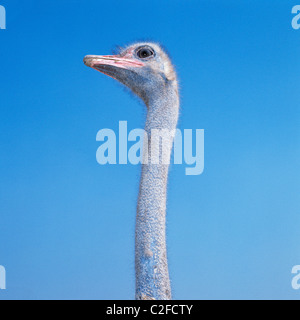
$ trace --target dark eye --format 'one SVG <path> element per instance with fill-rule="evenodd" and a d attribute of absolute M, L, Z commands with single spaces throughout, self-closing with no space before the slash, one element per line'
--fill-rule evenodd
<path fill-rule="evenodd" d="M 154 55 L 154 52 L 152 48 L 145 47 L 140 49 L 137 52 L 137 56 L 142 59 L 147 58 Z"/>

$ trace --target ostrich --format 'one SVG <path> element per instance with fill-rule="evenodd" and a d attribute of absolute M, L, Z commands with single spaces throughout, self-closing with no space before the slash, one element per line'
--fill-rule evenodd
<path fill-rule="evenodd" d="M 86 65 L 115 79 L 127 87 L 144 102 L 147 108 L 147 113 L 145 129 L 147 141 L 144 140 L 144 149 L 142 169 L 137 208 L 135 238 L 135 255 L 136 289 L 135 296 L 137 300 L 171 300 L 171 290 L 167 259 L 166 240 L 166 199 L 169 162 L 162 162 L 161 157 L 158 163 L 153 163 L 151 149 L 159 152 L 159 157 L 162 153 L 162 146 L 155 147 L 153 143 L 153 129 L 175 131 L 177 124 L 179 108 L 179 101 L 177 77 L 170 59 L 163 49 L 157 43 L 136 43 L 121 50 L 118 55 L 95 56 L 88 55 L 83 59 Z M 169 147 L 164 155 L 165 159 L 170 159 L 174 134 L 170 138 Z"/>

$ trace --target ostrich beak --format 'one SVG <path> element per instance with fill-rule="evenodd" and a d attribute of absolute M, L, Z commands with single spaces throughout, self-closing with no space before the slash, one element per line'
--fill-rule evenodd
<path fill-rule="evenodd" d="M 85 65 L 103 73 L 107 75 L 112 76 L 110 72 L 109 73 L 110 68 L 107 66 L 111 66 L 117 68 L 126 69 L 130 69 L 130 67 L 132 67 L 139 68 L 144 66 L 145 65 L 141 62 L 137 60 L 127 57 L 126 56 L 122 57 L 118 55 L 110 55 L 100 56 L 92 55 L 88 55 L 84 58 L 83 62 L 84 60 Z"/>

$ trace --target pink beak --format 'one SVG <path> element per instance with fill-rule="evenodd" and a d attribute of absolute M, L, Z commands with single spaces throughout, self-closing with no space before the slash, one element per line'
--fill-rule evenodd
<path fill-rule="evenodd" d="M 106 65 L 114 66 L 120 68 L 127 69 L 130 67 L 143 67 L 144 65 L 143 63 L 137 60 L 127 57 L 126 56 L 122 57 L 118 55 L 110 55 L 100 56 L 92 55 L 88 55 L 84 58 L 83 62 L 84 60 L 85 65 L 92 68 L 105 74 L 105 72 L 98 69 L 97 70 L 97 66 Z"/>

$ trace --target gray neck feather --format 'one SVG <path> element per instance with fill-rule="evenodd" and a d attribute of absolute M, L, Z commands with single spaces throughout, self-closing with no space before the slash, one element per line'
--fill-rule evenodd
<path fill-rule="evenodd" d="M 166 203 L 168 172 L 169 164 L 151 164 L 151 129 L 162 129 L 175 130 L 178 118 L 179 102 L 177 91 L 177 85 L 176 81 L 172 81 L 162 90 L 152 93 L 151 98 L 146 101 L 148 111 L 145 129 L 148 136 L 148 151 L 148 163 L 142 165 L 142 170 L 137 209 L 136 226 L 135 262 L 136 268 L 136 299 L 141 300 L 167 300 L 171 299 L 171 290 L 168 267 L 166 244 Z M 171 153 L 171 148 L 169 148 L 167 157 L 170 159 Z"/>

